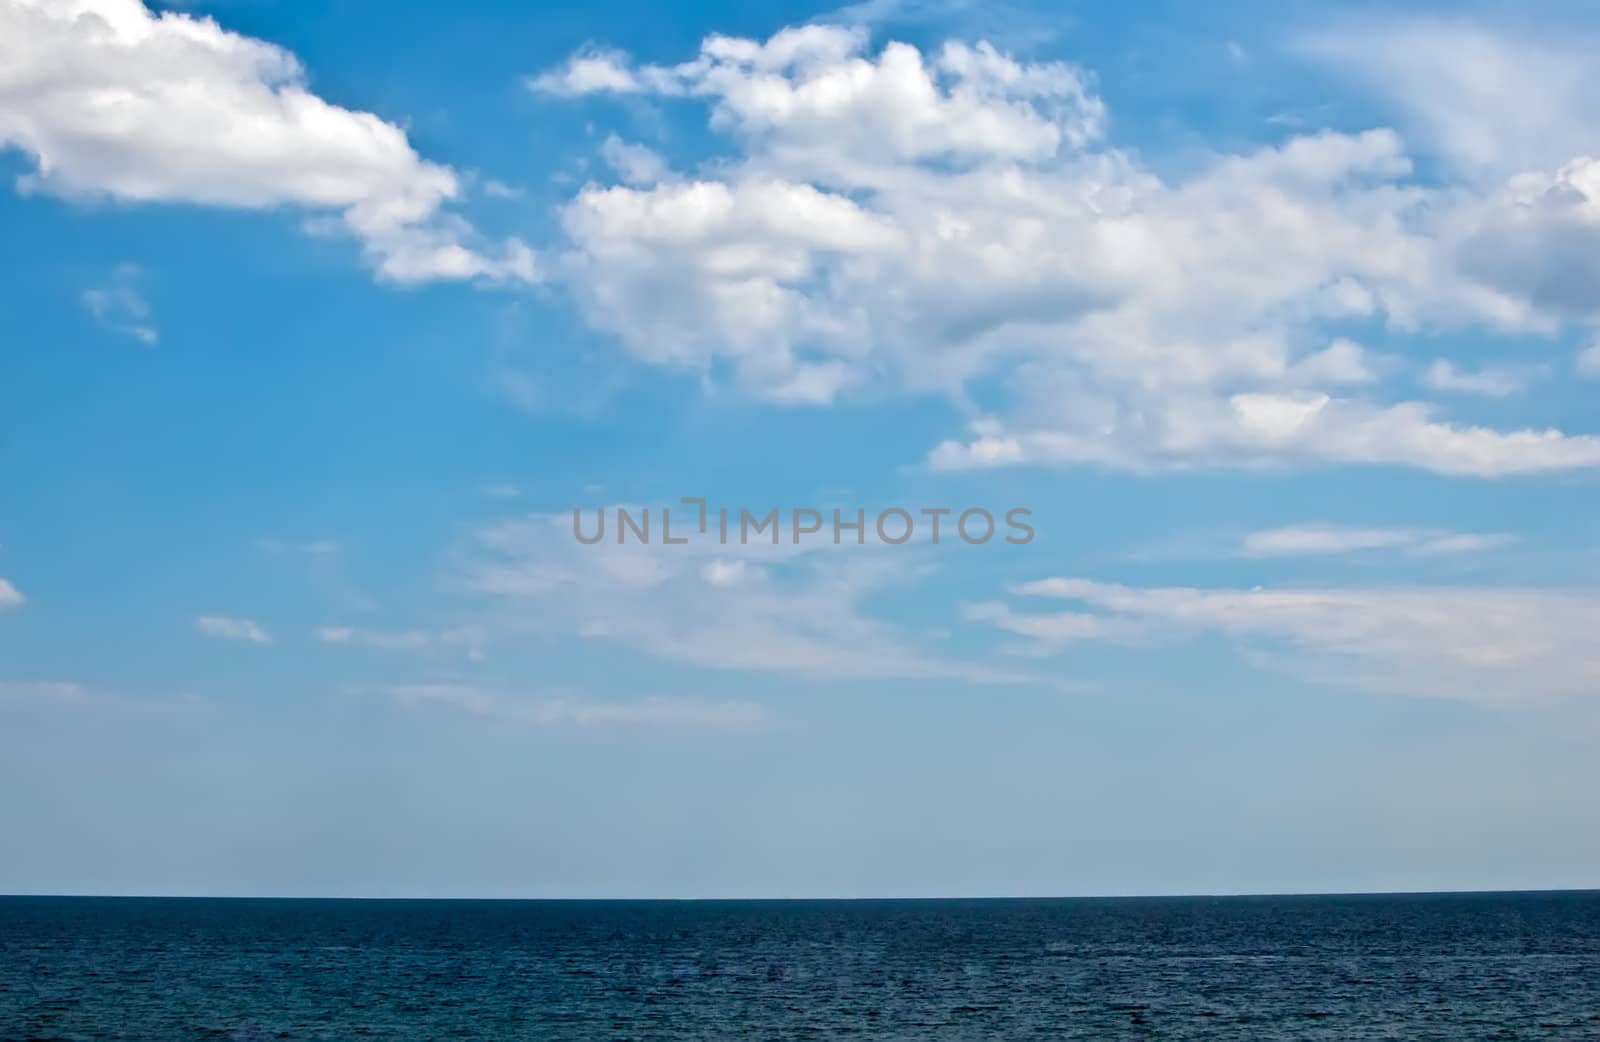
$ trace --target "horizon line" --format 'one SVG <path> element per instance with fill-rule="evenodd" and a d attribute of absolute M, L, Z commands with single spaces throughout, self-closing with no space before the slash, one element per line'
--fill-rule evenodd
<path fill-rule="evenodd" d="M 1217 900 L 1288 898 L 1529 896 L 1600 894 L 1600 886 L 1537 888 L 1410 890 L 1278 891 L 1210 893 L 1182 892 L 1137 894 L 884 896 L 652 897 L 517 897 L 294 895 L 86 893 L 0 893 L 0 901 L 22 899 L 79 900 L 264 901 L 320 901 L 506 903 L 784 903 L 1010 901 Z"/>

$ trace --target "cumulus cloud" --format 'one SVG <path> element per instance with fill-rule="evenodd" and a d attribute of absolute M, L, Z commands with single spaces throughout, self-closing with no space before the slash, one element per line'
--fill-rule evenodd
<path fill-rule="evenodd" d="M 1431 401 L 1397 401 L 1382 388 L 1383 363 L 1336 330 L 1342 321 L 1380 322 L 1403 333 L 1427 326 L 1549 331 L 1596 300 L 1586 273 L 1590 171 L 1576 161 L 1552 175 L 1469 191 L 1424 185 L 1395 131 L 1313 132 L 1210 162 L 1180 180 L 1164 179 L 1107 140 L 1108 115 L 1087 72 L 1059 62 L 1020 62 L 983 43 L 927 51 L 892 41 L 875 49 L 862 30 L 810 25 L 760 41 L 711 36 L 693 59 L 674 66 L 639 65 L 622 53 L 587 51 L 530 83 L 551 96 L 638 94 L 703 100 L 730 153 L 691 171 L 620 168 L 619 183 L 586 185 L 565 209 L 562 272 L 594 325 L 612 332 L 633 355 L 653 363 L 695 368 L 776 401 L 817 405 L 871 384 L 950 394 L 979 416 L 969 437 L 937 446 L 929 462 L 944 469 L 1020 463 L 1093 464 L 1135 469 L 1197 465 L 1390 464 L 1479 477 L 1600 466 L 1600 438 L 1537 428 L 1503 430 L 1460 423 Z M 1560 263 L 1544 257 L 1537 276 L 1495 256 L 1531 257 L 1575 234 Z M 982 386 L 993 402 L 972 402 L 978 377 L 1001 375 Z M 1455 390 L 1488 377 L 1451 371 Z M 1528 216 L 1530 197 L 1551 212 Z"/>
<path fill-rule="evenodd" d="M 444 279 L 534 280 L 539 275 L 533 253 L 516 239 L 493 246 L 442 207 L 461 193 L 460 177 L 448 167 L 420 158 L 401 128 L 373 114 L 335 106 L 312 92 L 298 59 L 273 44 L 222 29 L 215 21 L 179 12 L 153 12 L 138 0 L 0 0 L 0 146 L 20 149 L 36 163 L 19 187 L 74 198 L 108 198 L 137 203 L 174 202 L 253 209 L 293 207 L 315 219 L 335 214 L 338 229 L 357 238 L 380 276 L 400 283 Z"/>
<path fill-rule="evenodd" d="M 0 610 L 4 610 L 19 607 L 24 604 L 26 599 L 20 591 L 10 582 L 4 578 L 0 576 Z"/>
<path fill-rule="evenodd" d="M 947 43 L 931 60 L 910 44 L 890 43 L 875 57 L 866 55 L 867 37 L 862 29 L 810 24 L 784 29 L 764 42 L 718 35 L 706 38 L 695 60 L 675 66 L 633 67 L 627 55 L 613 51 L 586 51 L 574 56 L 563 68 L 531 79 L 533 90 L 565 95 L 639 92 L 710 99 L 716 124 L 752 138 L 769 135 L 784 152 L 831 165 L 843 154 L 888 160 L 1005 155 L 1034 158 L 1049 155 L 1063 142 L 1080 142 L 1098 135 L 1104 116 L 1104 105 L 1089 93 L 1080 72 L 1062 63 L 1020 64 L 986 44 Z M 1050 112 L 1025 102 L 1048 100 Z"/>
<path fill-rule="evenodd" d="M 1480 201 L 1462 204 L 1442 233 L 1449 237 L 1462 273 L 1516 301 L 1530 324 L 1562 317 L 1590 321 L 1600 319 L 1600 187 L 1600 161 L 1582 154 L 1550 173 L 1535 171 L 1514 176 L 1503 188 Z"/>
<path fill-rule="evenodd" d="M 561 68 L 529 78 L 526 85 L 534 91 L 568 97 L 600 92 L 623 93 L 634 93 L 643 89 L 629 66 L 631 61 L 622 52 L 591 47 L 573 55 Z"/>
<path fill-rule="evenodd" d="M 1253 589 L 1174 587 L 1140 588 L 1075 578 L 1055 578 L 1022 584 L 1011 591 L 1018 596 L 1067 600 L 1077 608 L 1060 616 L 1046 613 L 1012 614 L 1009 608 L 986 609 L 991 621 L 1034 638 L 1044 650 L 1058 651 L 1077 641 L 1103 639 L 1108 630 L 1125 639 L 1153 642 L 1212 632 L 1234 639 L 1245 649 L 1317 680 L 1389 693 L 1464 699 L 1486 704 L 1505 705 L 1600 694 L 1600 595 L 1592 591 L 1426 586 Z"/>
<path fill-rule="evenodd" d="M 201 615 L 194 620 L 196 628 L 205 635 L 214 638 L 260 644 L 272 643 L 272 637 L 257 623 L 248 619 L 215 615 Z"/>
<path fill-rule="evenodd" d="M 1475 553 L 1494 549 L 1516 541 L 1516 537 L 1501 533 L 1459 533 L 1444 531 L 1401 528 L 1366 528 L 1329 525 L 1297 525 L 1249 533 L 1241 543 L 1238 555 L 1249 558 L 1342 554 L 1378 550 L 1400 550 L 1412 556 L 1439 556 Z"/>

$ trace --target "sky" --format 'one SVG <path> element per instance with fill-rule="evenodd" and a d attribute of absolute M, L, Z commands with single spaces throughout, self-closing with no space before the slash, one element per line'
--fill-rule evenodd
<path fill-rule="evenodd" d="M 804 897 L 1218 893 L 1593 887 L 1600 884 L 1600 484 L 1600 84 L 1589 71 L 1600 23 L 1584 4 L 1144 3 L 1123 6 L 873 0 L 854 5 L 626 2 L 588 8 L 494 2 L 0 0 L 0 841 L 0 893 L 493 897 Z M 684 503 L 780 520 L 779 539 L 722 540 Z M 653 539 L 616 542 L 618 511 L 654 518 Z M 998 519 L 992 539 L 951 537 L 965 511 Z M 574 513 L 613 522 L 599 543 L 575 539 Z"/>

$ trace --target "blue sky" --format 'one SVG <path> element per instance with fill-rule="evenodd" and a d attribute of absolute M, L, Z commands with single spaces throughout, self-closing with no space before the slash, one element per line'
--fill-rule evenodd
<path fill-rule="evenodd" d="M 1600 592 L 1595 472 L 1600 466 L 1600 93 L 1587 69 L 1600 28 L 1582 6 L 1198 5 L 630 4 L 557 13 L 542 5 L 217 2 L 150 9 L 133 0 L 0 0 L 0 756 L 0 892 L 506 896 L 813 896 L 1151 893 L 1595 886 Z M 579 545 L 571 511 L 656 510 L 694 496 L 736 510 L 1030 509 L 1033 541 L 847 546 Z"/>

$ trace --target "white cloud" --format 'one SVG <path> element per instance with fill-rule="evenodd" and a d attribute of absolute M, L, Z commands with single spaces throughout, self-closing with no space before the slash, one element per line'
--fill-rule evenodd
<path fill-rule="evenodd" d="M 520 486 L 511 482 L 486 482 L 480 486 L 479 491 L 486 498 L 494 500 L 514 500 L 520 498 L 523 493 Z"/>
<path fill-rule="evenodd" d="M 5 578 L 0 577 L 0 610 L 19 607 L 25 603 L 26 599 L 21 592 Z"/>
<path fill-rule="evenodd" d="M 1498 294 L 1528 322 L 1561 315 L 1594 319 L 1600 302 L 1600 170 L 1593 157 L 1600 89 L 1589 69 L 1597 39 L 1586 30 L 1533 32 L 1449 19 L 1401 17 L 1373 20 L 1322 33 L 1305 42 L 1305 49 L 1339 69 L 1360 74 L 1449 165 L 1449 175 L 1465 180 L 1475 191 L 1440 197 L 1446 213 L 1438 234 L 1460 272 Z"/>
<path fill-rule="evenodd" d="M 716 587 L 733 587 L 745 582 L 756 581 L 765 574 L 759 568 L 750 566 L 745 560 L 715 560 L 707 563 L 702 572 L 705 582 Z"/>
<path fill-rule="evenodd" d="M 388 695 L 404 702 L 448 705 L 474 716 L 514 725 L 591 727 L 614 726 L 710 729 L 743 729 L 768 724 L 772 715 L 761 705 L 740 700 L 710 701 L 700 699 L 653 696 L 627 702 L 599 702 L 581 698 L 565 697 L 521 698 L 473 685 L 435 684 L 397 685 L 384 690 Z"/>
<path fill-rule="evenodd" d="M 634 68 L 626 55 L 616 51 L 581 51 L 560 69 L 529 80 L 533 90 L 561 95 L 642 92 L 713 99 L 716 123 L 746 135 L 772 134 L 784 149 L 799 153 L 813 151 L 820 160 L 840 151 L 892 159 L 986 155 L 1045 156 L 1064 141 L 1083 141 L 1099 134 L 1104 115 L 1102 102 L 1089 94 L 1079 72 L 1062 63 L 1021 65 L 988 46 L 950 42 L 930 61 L 910 44 L 890 43 L 875 60 L 864 56 L 867 38 L 861 29 L 819 25 L 786 28 L 764 42 L 723 36 L 707 36 L 696 59 L 676 66 Z M 1023 101 L 1048 100 L 1055 110 L 1048 116 Z"/>
<path fill-rule="evenodd" d="M 494 178 L 489 178 L 482 181 L 481 190 L 486 197 L 502 200 L 513 200 L 523 198 L 524 190 Z"/>
<path fill-rule="evenodd" d="M 1486 176 L 1503 176 L 1556 165 L 1593 147 L 1593 114 L 1600 105 L 1600 92 L 1591 73 L 1593 40 L 1571 35 L 1535 36 L 1458 19 L 1399 17 L 1352 24 L 1333 30 L 1325 28 L 1300 43 L 1303 51 L 1365 78 L 1385 99 L 1390 99 L 1433 146 L 1466 172 Z"/>
<path fill-rule="evenodd" d="M 1143 636 L 1143 629 L 1136 621 L 1078 612 L 1065 612 L 1046 615 L 1014 613 L 1007 604 L 999 602 L 984 602 L 966 606 L 964 616 L 968 621 L 988 624 L 1034 642 L 1034 652 L 1051 653 L 1069 644 L 1094 641 L 1117 642 L 1131 642 Z"/>
<path fill-rule="evenodd" d="M 1511 178 L 1504 187 L 1480 201 L 1461 205 L 1442 232 L 1455 256 L 1457 267 L 1464 275 L 1518 303 L 1528 322 L 1549 324 L 1560 316 L 1592 322 L 1600 318 L 1600 162 L 1583 154 L 1567 162 L 1551 173 L 1534 171 Z"/>
<path fill-rule="evenodd" d="M 602 158 L 611 166 L 624 183 L 631 185 L 643 185 L 652 184 L 662 179 L 668 171 L 668 166 L 662 156 L 647 147 L 622 141 L 616 134 L 610 134 L 604 141 L 601 151 Z"/>
<path fill-rule="evenodd" d="M 1239 550 L 1241 556 L 1254 558 L 1284 556 L 1339 554 L 1366 550 L 1395 548 L 1411 545 L 1416 534 L 1408 530 L 1348 528 L 1335 526 L 1293 526 L 1252 533 L 1245 538 Z"/>
<path fill-rule="evenodd" d="M 387 652 L 421 652 L 433 650 L 460 650 L 470 657 L 477 657 L 482 641 L 481 634 L 471 627 L 460 627 L 439 631 L 416 629 L 403 629 L 393 630 L 331 625 L 317 628 L 313 635 L 320 643 L 359 646 Z"/>
<path fill-rule="evenodd" d="M 1514 536 L 1497 533 L 1457 533 L 1434 530 L 1348 527 L 1333 525 L 1299 525 L 1255 532 L 1246 537 L 1239 548 L 1240 556 L 1251 558 L 1343 554 L 1376 550 L 1401 550 L 1413 556 L 1441 556 L 1481 552 L 1507 545 L 1516 541 Z"/>
<path fill-rule="evenodd" d="M 971 438 L 938 446 L 929 461 L 945 469 L 1012 463 L 1096 464 L 1130 469 L 1315 463 L 1392 464 L 1478 477 L 1600 466 L 1600 437 L 1535 428 L 1504 430 L 1459 424 L 1430 401 L 1395 401 L 1379 377 L 1386 368 L 1328 326 L 1346 318 L 1381 323 L 1404 334 L 1426 326 L 1550 331 L 1597 300 L 1587 273 L 1588 167 L 1476 191 L 1424 186 L 1394 131 L 1314 132 L 1203 165 L 1183 180 L 1167 181 L 1103 139 L 1108 117 L 1087 73 L 1060 63 L 1020 63 L 983 44 L 924 52 L 900 43 L 873 50 L 861 31 L 812 25 L 759 41 L 711 36 L 694 59 L 676 66 L 635 65 L 625 54 L 588 52 L 533 84 L 550 94 L 636 93 L 703 99 L 732 151 L 695 170 L 586 186 L 565 209 L 562 273 L 591 321 L 648 363 L 690 367 L 775 401 L 820 405 L 870 384 L 948 393 L 977 415 Z M 1577 239 L 1533 272 L 1491 262 L 1505 246 L 1536 258 L 1565 235 Z M 975 379 L 999 374 L 983 388 L 1000 402 L 972 402 Z M 1527 218 L 1528 199 L 1545 199 L 1547 217 Z"/>
<path fill-rule="evenodd" d="M 970 442 L 946 441 L 929 456 L 935 469 L 955 470 L 1023 463 L 1091 463 L 1134 469 L 1216 464 L 1268 466 L 1294 462 L 1390 464 L 1422 468 L 1449 475 L 1494 477 L 1600 466 L 1600 436 L 1564 434 L 1554 429 L 1505 431 L 1455 425 L 1434 419 L 1432 406 L 1417 401 L 1383 407 L 1355 400 L 1302 394 L 1236 394 L 1223 401 L 1195 396 L 1180 402 L 1152 403 L 1152 409 L 1086 399 L 1071 428 L 1012 430 L 992 418 L 975 422 Z"/>
<path fill-rule="evenodd" d="M 629 60 L 625 54 L 617 51 L 591 48 L 573 55 L 561 69 L 529 78 L 526 85 L 534 91 L 568 97 L 601 92 L 622 93 L 633 93 L 643 89 L 629 68 Z"/>
<path fill-rule="evenodd" d="M 1187 587 L 1139 588 L 1073 578 L 1029 582 L 1013 589 L 1017 595 L 1068 600 L 1080 606 L 1067 616 L 1087 615 L 1122 638 L 1152 642 L 1191 633 L 1220 633 L 1301 673 L 1324 682 L 1407 695 L 1453 698 L 1503 705 L 1600 694 L 1600 593 L 1520 588 L 1409 586 L 1362 588 L 1207 589 Z M 1067 642 L 1051 639 L 1052 615 L 1015 616 L 993 610 L 994 619 L 1044 642 L 1045 650 L 1057 650 Z M 1085 623 L 1069 622 L 1065 630 L 1070 636 Z M 1092 629 L 1078 639 L 1098 639 Z"/>
<path fill-rule="evenodd" d="M 1480 553 L 1510 545 L 1519 541 L 1518 537 L 1505 533 L 1427 533 L 1407 551 L 1416 556 L 1439 556 Z"/>
<path fill-rule="evenodd" d="M 296 207 L 315 217 L 336 214 L 339 231 L 356 236 L 381 277 L 402 283 L 444 279 L 535 280 L 539 275 L 533 253 L 515 239 L 491 248 L 442 206 L 460 194 L 460 178 L 450 168 L 419 158 L 401 128 L 374 115 L 333 105 L 307 89 L 305 72 L 293 55 L 275 45 L 225 30 L 212 20 L 172 11 L 155 14 L 137 0 L 0 0 L 0 145 L 18 148 L 35 159 L 36 170 L 23 178 L 21 188 L 76 198 L 108 197 L 129 202 L 174 202 L 256 209 Z"/>
<path fill-rule="evenodd" d="M 196 628 L 204 634 L 214 638 L 262 644 L 271 643 L 272 638 L 262 627 L 252 620 L 225 616 L 209 615 L 201 615 L 194 620 Z"/>
<path fill-rule="evenodd" d="M 1491 397 L 1505 397 L 1524 391 L 1534 374 L 1525 368 L 1499 367 L 1488 367 L 1474 371 L 1461 370 L 1448 360 L 1436 359 L 1423 374 L 1423 383 L 1433 390 Z"/>
<path fill-rule="evenodd" d="M 1375 384 L 1380 379 L 1374 370 L 1369 355 L 1360 345 L 1346 338 L 1336 338 L 1327 348 L 1304 356 L 1288 368 L 1289 383 L 1308 387 Z"/>
<path fill-rule="evenodd" d="M 131 337 L 147 345 L 154 345 L 160 337 L 152 319 L 150 306 L 138 289 L 140 270 L 134 265 L 123 265 L 118 267 L 107 285 L 85 290 L 82 295 L 83 304 L 97 322 L 106 328 Z"/>

